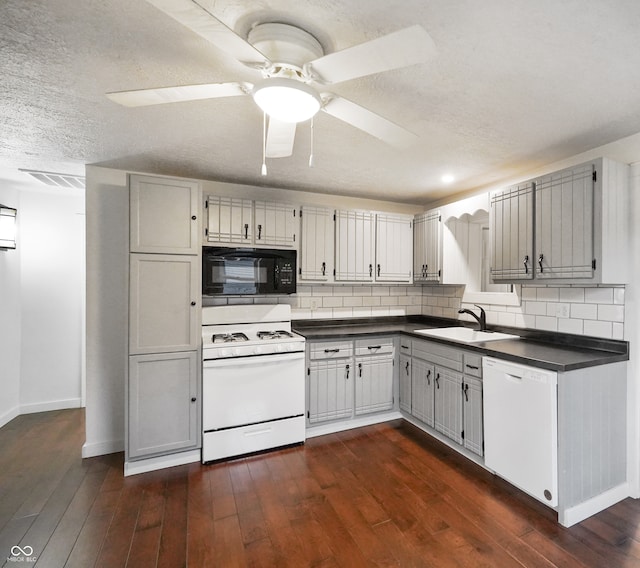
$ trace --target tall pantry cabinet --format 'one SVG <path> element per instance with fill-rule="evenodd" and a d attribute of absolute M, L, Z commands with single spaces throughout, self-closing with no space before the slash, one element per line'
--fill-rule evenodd
<path fill-rule="evenodd" d="M 199 348 L 201 296 L 199 274 L 200 255 L 199 184 L 194 181 L 136 175 L 131 175 L 129 182 L 130 195 L 129 368 L 127 389 L 126 462 L 199 447 L 199 387 L 200 359 Z"/>

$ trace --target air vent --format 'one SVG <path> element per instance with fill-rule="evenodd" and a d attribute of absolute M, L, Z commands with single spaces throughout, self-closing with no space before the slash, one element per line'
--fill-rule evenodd
<path fill-rule="evenodd" d="M 20 169 L 20 171 L 32 177 L 45 185 L 64 188 L 85 189 L 85 177 L 67 174 L 39 171 L 33 170 Z"/>

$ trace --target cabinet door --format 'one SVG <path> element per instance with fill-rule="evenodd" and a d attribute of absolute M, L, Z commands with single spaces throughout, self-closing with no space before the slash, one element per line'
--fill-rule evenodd
<path fill-rule="evenodd" d="M 462 385 L 462 375 L 454 371 L 440 367 L 435 367 L 435 384 L 434 425 L 435 429 L 460 444 L 462 443 L 462 399 L 461 395 Z"/>
<path fill-rule="evenodd" d="M 301 210 L 300 216 L 301 226 L 301 236 L 299 266 L 299 281 L 316 281 L 325 282 L 332 279 L 334 262 L 334 211 L 330 209 L 305 206 Z"/>
<path fill-rule="evenodd" d="M 351 418 L 353 414 L 353 372 L 351 359 L 334 360 L 330 359 L 310 361 L 308 376 L 308 419 L 310 424 L 337 419 Z"/>
<path fill-rule="evenodd" d="M 412 415 L 419 419 L 430 426 L 434 427 L 434 408 L 435 370 L 434 365 L 421 359 L 413 358 L 412 365 Z"/>
<path fill-rule="evenodd" d="M 376 219 L 376 260 L 375 281 L 402 282 L 411 282 L 412 278 L 413 260 L 413 218 L 402 215 L 377 214 Z"/>
<path fill-rule="evenodd" d="M 582 166 L 566 169 L 535 180 L 536 247 L 535 254 L 535 271 L 536 279 L 584 278 L 593 278 L 594 240 L 593 232 L 594 216 L 594 192 L 593 167 L 590 163 Z"/>
<path fill-rule="evenodd" d="M 373 281 L 375 232 L 374 214 L 360 211 L 336 211 L 336 239 L 335 250 L 336 254 L 335 267 L 336 271 L 335 280 L 340 281 Z"/>
<path fill-rule="evenodd" d="M 128 409 L 128 458 L 138 458 L 156 454 L 173 452 L 198 447 L 199 443 L 198 412 L 198 376 L 199 360 L 197 351 L 188 352 L 131 356 L 129 360 Z"/>
<path fill-rule="evenodd" d="M 201 299 L 200 281 L 199 277 L 200 269 L 198 257 L 182 255 L 130 254 L 130 278 L 129 353 L 134 354 L 196 350 L 200 340 L 199 318 Z"/>
<path fill-rule="evenodd" d="M 414 223 L 414 271 L 413 275 L 414 281 L 427 282 L 441 282 L 442 236 L 441 217 L 439 211 L 430 211 L 415 218 Z"/>
<path fill-rule="evenodd" d="M 490 276 L 493 281 L 515 281 L 532 279 L 534 274 L 533 241 L 533 198 L 534 186 L 533 182 L 526 182 L 491 195 L 490 214 L 490 225 L 492 229 L 491 260 Z"/>
<path fill-rule="evenodd" d="M 298 222 L 297 209 L 292 206 L 276 202 L 256 201 L 254 203 L 255 214 L 254 243 L 257 245 L 270 245 L 280 247 L 293 247 L 295 243 Z"/>
<path fill-rule="evenodd" d="M 464 447 L 473 452 L 481 456 L 483 455 L 483 426 L 482 403 L 482 381 L 471 377 L 465 376 L 462 390 L 463 396 L 464 438 Z"/>
<path fill-rule="evenodd" d="M 224 197 L 208 196 L 207 201 L 207 208 L 208 224 L 206 237 L 209 242 L 222 243 L 233 243 L 247 246 L 253 243 L 253 227 L 252 200 Z"/>
<path fill-rule="evenodd" d="M 393 356 L 387 355 L 376 356 L 360 357 L 355 358 L 356 367 L 355 386 L 355 414 L 359 415 L 393 409 Z"/>
<path fill-rule="evenodd" d="M 189 254 L 197 254 L 200 246 L 198 217 L 199 195 L 199 184 L 192 181 L 136 175 L 131 175 L 129 179 L 130 195 L 130 252 Z"/>
<path fill-rule="evenodd" d="M 399 355 L 399 405 L 400 409 L 411 414 L 412 410 L 412 364 L 411 357 L 406 355 Z"/>

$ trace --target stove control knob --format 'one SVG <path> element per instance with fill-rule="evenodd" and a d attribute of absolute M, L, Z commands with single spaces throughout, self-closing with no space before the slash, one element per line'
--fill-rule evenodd
<path fill-rule="evenodd" d="M 282 352 L 286 350 L 286 344 L 280 344 L 276 346 L 276 350 L 279 352 Z"/>
<path fill-rule="evenodd" d="M 255 349 L 255 354 L 258 355 L 262 353 L 262 347 L 260 346 L 256 346 Z"/>
<path fill-rule="evenodd" d="M 232 349 L 231 350 L 231 355 L 234 356 L 238 356 L 238 349 L 234 349 L 236 348 Z"/>
<path fill-rule="evenodd" d="M 220 355 L 223 357 L 227 357 L 229 355 L 228 350 L 223 348 L 223 349 L 220 350 Z"/>

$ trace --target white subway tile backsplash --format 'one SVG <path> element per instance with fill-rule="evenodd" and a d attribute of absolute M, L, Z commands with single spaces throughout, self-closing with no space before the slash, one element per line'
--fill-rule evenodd
<path fill-rule="evenodd" d="M 521 296 L 522 300 L 536 300 L 537 298 L 537 288 L 529 286 L 523 286 L 521 290 Z"/>
<path fill-rule="evenodd" d="M 625 289 L 623 288 L 614 288 L 613 291 L 613 296 L 614 304 L 617 304 L 624 305 L 625 301 Z"/>
<path fill-rule="evenodd" d="M 558 319 L 558 327 L 557 331 L 564 333 L 576 334 L 583 335 L 583 320 L 579 319 Z"/>
<path fill-rule="evenodd" d="M 612 330 L 613 330 L 611 322 L 599 321 L 585 320 L 584 325 L 584 335 L 591 336 L 607 338 L 612 338 Z"/>
<path fill-rule="evenodd" d="M 619 305 L 600 304 L 598 307 L 598 313 L 597 320 L 604 320 L 614 322 L 624 322 L 624 306 Z"/>
<path fill-rule="evenodd" d="M 559 301 L 559 288 L 537 288 L 537 300 L 556 302 Z"/>
<path fill-rule="evenodd" d="M 544 302 L 532 301 L 524 302 L 524 313 L 532 315 L 546 315 L 547 311 L 547 304 Z"/>
<path fill-rule="evenodd" d="M 322 298 L 322 304 L 323 308 L 334 308 L 343 306 L 343 298 L 339 296 L 326 296 Z"/>
<path fill-rule="evenodd" d="M 347 307 L 358 307 L 363 306 L 363 297 L 359 296 L 351 296 L 349 297 L 345 297 L 343 301 L 344 306 Z"/>
<path fill-rule="evenodd" d="M 597 305 L 593 304 L 571 304 L 570 316 L 572 318 L 580 319 L 597 320 Z"/>
<path fill-rule="evenodd" d="M 609 304 L 613 303 L 613 288 L 585 288 L 585 303 L 596 303 L 601 304 L 609 303 Z"/>
<path fill-rule="evenodd" d="M 560 301 L 565 302 L 571 302 L 584 303 L 584 288 L 563 288 L 559 289 L 559 297 Z"/>
<path fill-rule="evenodd" d="M 544 330 L 549 331 L 558 331 L 558 319 L 554 317 L 544 316 L 536 316 L 536 329 Z"/>

